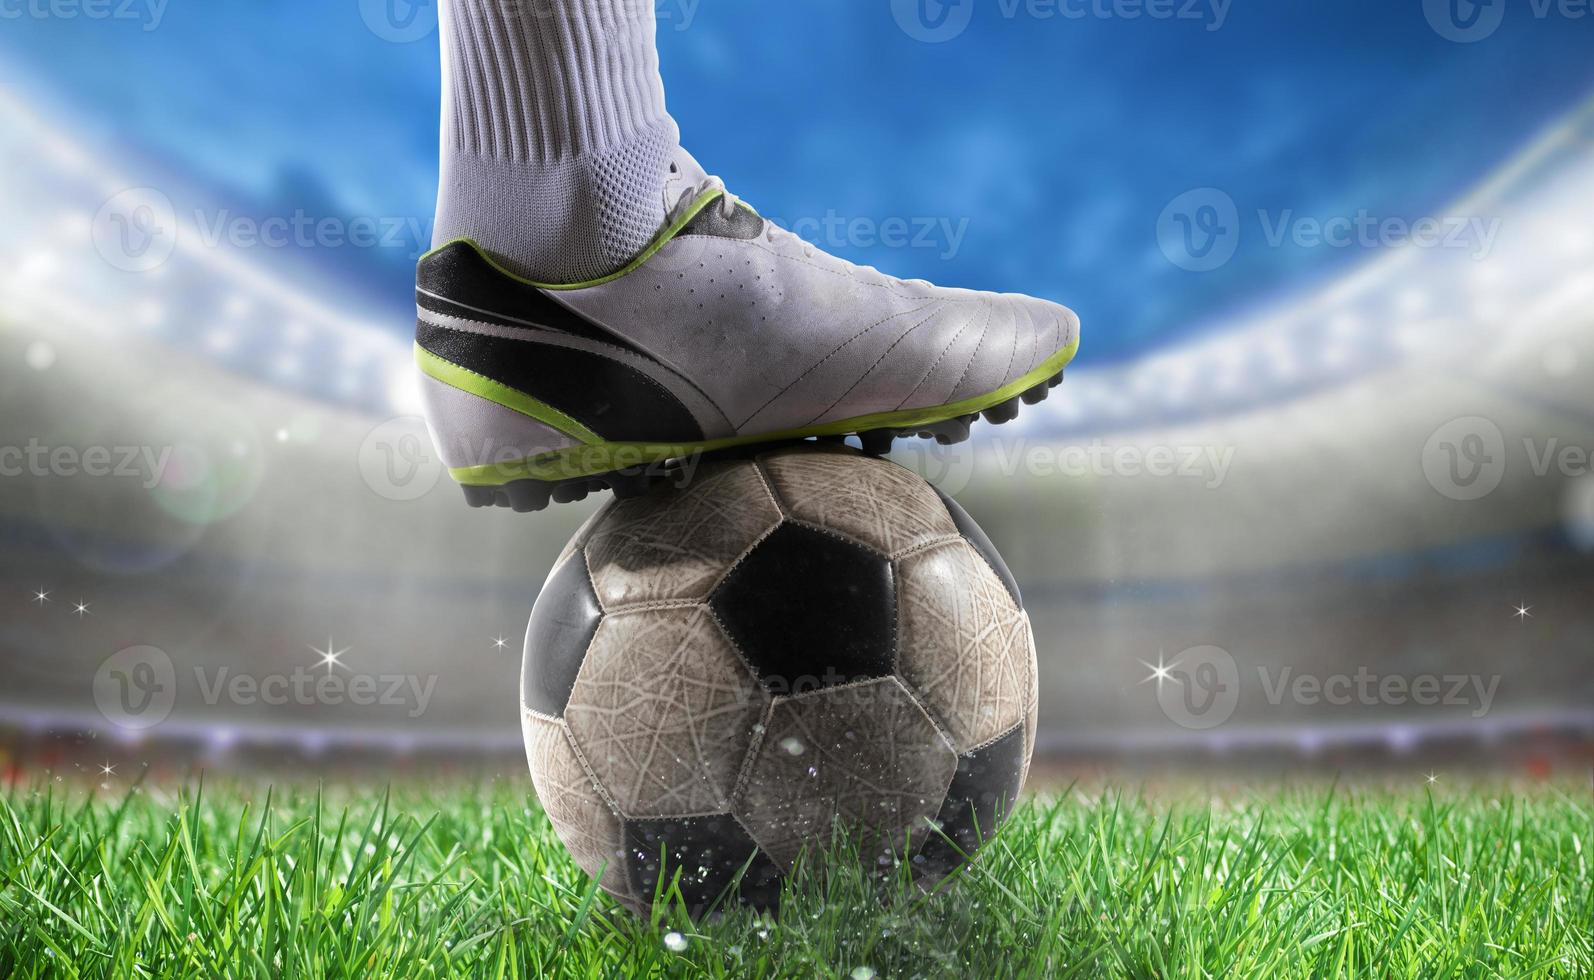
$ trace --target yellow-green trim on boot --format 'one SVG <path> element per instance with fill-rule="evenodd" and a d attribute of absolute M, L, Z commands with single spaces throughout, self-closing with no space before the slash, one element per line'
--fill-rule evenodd
<path fill-rule="evenodd" d="M 534 419 L 584 444 L 601 444 L 605 441 L 572 417 L 525 393 L 440 357 L 417 344 L 414 348 L 416 364 L 424 374 L 442 383 L 493 402 Z"/>
<path fill-rule="evenodd" d="M 980 412 L 1010 400 L 1057 375 L 1071 362 L 1078 350 L 1078 339 L 1026 375 L 989 393 L 938 406 L 884 412 L 776 432 L 751 434 L 694 442 L 670 443 L 608 442 L 563 413 L 527 395 L 459 367 L 417 347 L 417 363 L 432 377 L 532 417 L 583 444 L 508 463 L 450 469 L 451 477 L 465 486 L 499 486 L 522 478 L 553 482 L 590 476 L 730 448 L 824 436 L 844 435 L 881 429 L 910 429 Z"/>
<path fill-rule="evenodd" d="M 505 268 L 471 238 L 456 238 L 442 244 L 423 255 L 419 261 L 424 263 L 427 258 L 455 244 L 462 244 L 477 252 L 493 269 L 512 280 L 544 290 L 573 290 L 589 288 L 615 281 L 635 271 L 678 235 L 705 207 L 725 194 L 722 190 L 714 189 L 700 195 L 638 255 L 624 266 L 612 273 L 594 280 L 564 284 L 541 283 L 517 274 Z"/>

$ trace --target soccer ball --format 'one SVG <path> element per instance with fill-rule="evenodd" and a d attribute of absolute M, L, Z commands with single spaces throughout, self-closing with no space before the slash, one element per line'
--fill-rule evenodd
<path fill-rule="evenodd" d="M 696 915 L 729 895 L 762 909 L 776 903 L 781 878 L 805 852 L 826 851 L 841 831 L 883 867 L 905 859 L 921 876 L 943 876 L 972 854 L 1003 818 L 1023 785 L 1033 747 L 1037 693 L 1033 638 L 1015 581 L 983 532 L 957 504 L 902 467 L 834 445 L 804 444 L 745 459 L 703 463 L 689 484 L 607 504 L 570 542 L 550 575 L 530 617 L 522 676 L 522 719 L 532 778 L 542 805 L 577 863 L 622 903 L 641 913 L 678 874 L 681 895 Z"/>

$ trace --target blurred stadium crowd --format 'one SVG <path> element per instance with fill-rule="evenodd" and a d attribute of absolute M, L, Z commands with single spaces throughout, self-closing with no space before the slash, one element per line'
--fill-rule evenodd
<path fill-rule="evenodd" d="M 1125 363 L 1077 369 L 1048 403 L 964 447 L 907 449 L 899 458 L 963 500 L 1004 552 L 1026 591 L 1043 667 L 1042 752 L 1062 765 L 1224 761 L 1260 764 L 1492 759 L 1536 769 L 1588 758 L 1594 739 L 1594 462 L 1594 107 L 1561 120 L 1447 210 L 1499 222 L 1489 250 L 1391 248 L 1335 279 L 1262 300 L 1200 336 Z M 0 210 L 0 446 L 12 447 L 0 485 L 0 741 L 12 763 L 109 757 L 342 764 L 498 759 L 520 753 L 513 692 L 524 620 L 554 554 L 595 503 L 531 518 L 465 509 L 416 422 L 407 342 L 356 295 L 285 270 L 269 255 L 213 242 L 161 191 L 176 178 L 105 158 L 22 102 L 0 94 Z M 118 667 L 118 651 L 157 647 L 176 695 L 157 723 L 128 725 L 113 703 L 143 676 Z"/>

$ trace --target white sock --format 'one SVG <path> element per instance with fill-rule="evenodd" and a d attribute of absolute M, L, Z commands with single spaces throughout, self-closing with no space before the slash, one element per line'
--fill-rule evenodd
<path fill-rule="evenodd" d="M 540 282 L 567 283 L 596 279 L 625 265 L 651 242 L 665 222 L 664 184 L 668 158 L 678 146 L 679 130 L 666 110 L 656 51 L 654 0 L 442 0 L 440 7 L 443 62 L 442 174 L 433 244 L 470 237 L 516 272 Z"/>

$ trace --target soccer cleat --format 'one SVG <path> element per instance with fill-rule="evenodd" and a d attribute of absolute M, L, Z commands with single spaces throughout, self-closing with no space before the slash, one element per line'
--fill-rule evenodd
<path fill-rule="evenodd" d="M 963 441 L 978 418 L 1000 425 L 1047 395 L 1078 348 L 1078 318 L 1063 306 L 1019 295 L 978 292 L 897 279 L 829 255 L 760 217 L 681 151 L 671 166 L 665 194 L 676 202 L 666 227 L 643 253 L 615 273 L 584 284 L 542 284 L 514 276 L 471 240 L 450 241 L 420 259 L 416 350 L 428 423 L 442 458 L 472 504 L 532 511 L 608 488 L 623 496 L 640 492 L 673 461 L 712 452 L 814 437 L 858 436 L 865 452 L 883 454 L 895 438 L 917 435 L 949 443 Z"/>

